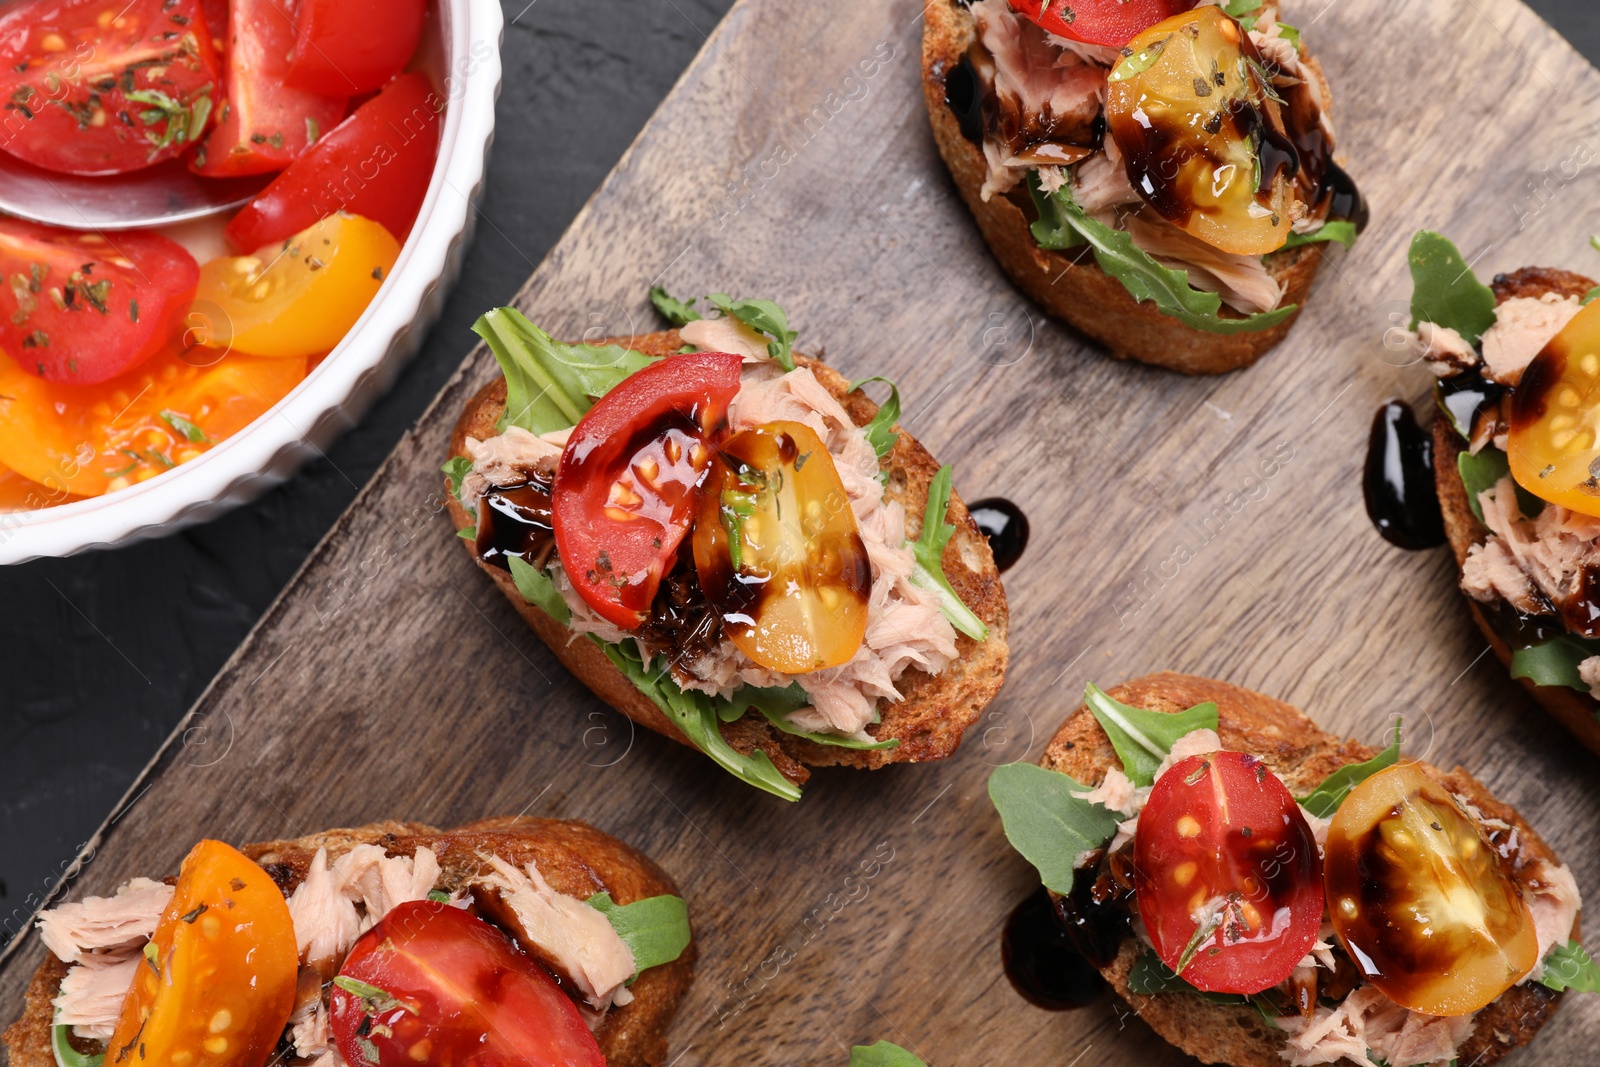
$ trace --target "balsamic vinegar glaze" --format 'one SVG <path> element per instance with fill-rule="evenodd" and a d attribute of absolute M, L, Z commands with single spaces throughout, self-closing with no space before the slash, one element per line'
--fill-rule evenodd
<path fill-rule="evenodd" d="M 1041 887 L 1015 907 L 1005 924 L 1001 947 L 1004 971 L 1018 993 L 1031 1003 L 1046 1010 L 1064 1010 L 1086 1006 L 1099 1000 L 1106 988 L 1105 981 L 1093 963 L 1076 949 L 1049 892 Z"/>
<path fill-rule="evenodd" d="M 983 134 L 983 100 L 976 73 L 969 59 L 964 55 L 960 62 L 947 73 L 945 83 L 945 103 L 956 119 L 964 137 L 972 143 L 981 145 Z"/>
<path fill-rule="evenodd" d="M 1028 520 L 1019 507 L 1007 499 L 995 497 L 972 502 L 968 508 L 974 521 L 989 543 L 999 571 L 1003 573 L 1019 560 L 1027 545 L 1030 531 Z"/>
<path fill-rule="evenodd" d="M 1409 551 L 1431 548 L 1445 543 L 1445 534 L 1433 470 L 1432 441 L 1429 431 L 1419 425 L 1409 404 L 1393 399 L 1380 408 L 1373 421 L 1363 479 L 1365 503 L 1369 517 L 1384 539 Z"/>

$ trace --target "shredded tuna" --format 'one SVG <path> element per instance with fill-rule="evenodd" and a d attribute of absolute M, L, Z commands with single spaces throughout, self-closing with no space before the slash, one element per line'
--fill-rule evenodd
<path fill-rule="evenodd" d="M 1600 693 L 1600 656 L 1591 656 L 1580 662 L 1578 669 L 1579 675 L 1584 684 L 1589 687 L 1592 692 Z"/>
<path fill-rule="evenodd" d="M 1451 377 L 1476 366 L 1479 360 L 1478 352 L 1455 329 L 1424 321 L 1419 322 L 1416 331 L 1404 331 L 1407 349 L 1418 359 L 1426 362 L 1431 373 L 1438 377 Z"/>
<path fill-rule="evenodd" d="M 1510 386 L 1516 385 L 1526 367 L 1582 308 L 1577 297 L 1563 297 L 1553 292 L 1539 298 L 1519 297 L 1502 302 L 1496 309 L 1496 322 L 1482 336 L 1484 375 L 1493 381 Z"/>
<path fill-rule="evenodd" d="M 1115 221 L 1110 214 L 1115 208 L 1143 203 L 1140 197 L 1129 181 L 1121 152 L 1113 138 L 1106 138 L 1102 152 L 1073 168 L 1073 200 L 1088 214 L 1108 223 Z"/>
<path fill-rule="evenodd" d="M 330 1012 L 318 986 L 315 994 L 296 1009 L 289 1021 L 290 1031 L 297 1055 L 303 1058 L 314 1058 L 333 1049 Z"/>
<path fill-rule="evenodd" d="M 1319 1006 L 1310 1019 L 1295 1014 L 1277 1019 L 1278 1025 L 1289 1034 L 1286 1048 L 1279 1053 L 1294 1067 L 1339 1063 L 1345 1061 L 1368 1066 L 1368 1049 L 1388 1063 L 1415 1065 L 1444 1064 L 1454 1058 L 1457 1047 L 1473 1033 L 1472 1015 L 1446 1018 L 1416 1014 L 1396 1004 L 1373 986 L 1361 986 L 1349 994 L 1335 1009 Z"/>
<path fill-rule="evenodd" d="M 1522 981 L 1536 981 L 1544 974 L 1544 960 L 1553 949 L 1567 943 L 1572 937 L 1573 926 L 1581 906 L 1581 899 L 1575 879 L 1569 868 L 1540 859 L 1534 869 L 1518 876 L 1525 889 L 1524 896 L 1533 918 L 1538 944 L 1539 963 Z"/>
<path fill-rule="evenodd" d="M 389 856 L 378 845 L 357 845 L 329 864 L 326 849 L 318 849 L 305 878 L 287 902 L 304 962 L 327 976 L 359 936 L 400 903 L 426 898 L 440 876 L 437 858 L 429 848 L 419 848 L 413 856 Z"/>
<path fill-rule="evenodd" d="M 721 352 L 740 355 L 748 365 L 765 363 L 770 359 L 766 337 L 736 318 L 725 316 L 692 321 L 679 329 L 684 342 L 706 352 Z"/>
<path fill-rule="evenodd" d="M 161 915 L 175 891 L 172 886 L 144 878 L 135 878 L 119 888 L 112 897 L 90 897 L 78 902 L 64 904 L 41 914 L 37 924 L 43 943 L 64 962 L 82 962 L 89 953 L 118 951 L 139 947 L 153 935 Z"/>
<path fill-rule="evenodd" d="M 1584 596 L 1585 571 L 1600 564 L 1600 520 L 1549 503 L 1533 520 L 1521 515 L 1512 479 L 1508 476 L 1478 496 L 1484 519 L 1493 536 L 1483 544 L 1472 548 L 1463 564 L 1462 590 L 1482 602 L 1502 598 L 1524 613 L 1540 613 L 1543 609 L 1539 599 L 1558 605 Z"/>
<path fill-rule="evenodd" d="M 1141 803 L 1137 796 L 1137 789 L 1121 768 L 1111 767 L 1098 785 L 1087 793 L 1081 795 L 1081 799 L 1091 803 L 1098 803 L 1115 812 L 1130 813 L 1137 811 Z"/>
<path fill-rule="evenodd" d="M 551 475 L 555 471 L 570 430 L 564 430 L 541 437 L 514 425 L 501 434 L 482 441 L 469 437 L 466 441 L 466 450 L 474 463 L 462 482 L 460 500 L 467 510 L 474 511 L 479 500 L 491 487 L 516 485 L 526 481 L 534 474 Z"/>
<path fill-rule="evenodd" d="M 138 953 L 128 954 L 89 954 L 70 969 L 62 982 L 60 994 L 54 999 L 57 1024 L 73 1026 L 76 1036 L 108 1041 L 114 1032 L 123 1002 L 137 974 L 142 958 Z"/>
<path fill-rule="evenodd" d="M 1223 252 L 1165 221 L 1151 221 L 1141 214 L 1125 219 L 1126 228 L 1140 248 L 1167 266 L 1188 271 L 1189 282 L 1194 288 L 1218 293 L 1230 306 L 1243 313 L 1250 314 L 1273 310 L 1282 301 L 1283 287 L 1266 268 L 1261 256 L 1244 256 Z"/>
<path fill-rule="evenodd" d="M 326 974 L 332 973 L 361 932 L 361 918 L 354 901 L 343 892 L 343 886 L 328 864 L 326 849 L 319 848 L 310 864 L 305 878 L 289 898 L 288 905 L 301 959 Z"/>

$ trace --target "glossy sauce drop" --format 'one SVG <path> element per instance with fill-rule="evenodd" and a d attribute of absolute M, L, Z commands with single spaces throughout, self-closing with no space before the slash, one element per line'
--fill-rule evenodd
<path fill-rule="evenodd" d="M 550 486 L 546 483 L 530 481 L 516 486 L 494 487 L 480 499 L 476 532 L 475 548 L 482 562 L 508 570 L 510 557 L 516 557 L 531 565 L 540 565 L 551 549 L 553 541 L 553 526 L 551 517 Z"/>
<path fill-rule="evenodd" d="M 995 497 L 982 499 L 969 505 L 969 511 L 974 521 L 989 543 L 998 569 L 1002 573 L 1017 563 L 1027 546 L 1030 530 L 1028 520 L 1019 507 L 1007 499 Z"/>
<path fill-rule="evenodd" d="M 959 63 L 948 71 L 945 82 L 945 104 L 957 120 L 964 138 L 975 144 L 981 144 L 983 133 L 982 96 L 975 71 L 969 59 L 964 56 Z"/>
<path fill-rule="evenodd" d="M 1378 410 L 1373 422 L 1365 465 L 1363 484 L 1367 513 L 1383 538 L 1403 549 L 1420 550 L 1444 544 L 1445 534 L 1433 471 L 1431 435 L 1419 425 L 1409 404 L 1393 399 Z"/>
<path fill-rule="evenodd" d="M 1094 965 L 1076 950 L 1048 891 L 1041 887 L 1017 906 L 1007 919 L 1002 938 L 1002 956 L 1004 971 L 1018 993 L 1031 1003 L 1046 1010 L 1064 1010 L 1086 1006 L 1098 1002 L 1108 985 Z"/>

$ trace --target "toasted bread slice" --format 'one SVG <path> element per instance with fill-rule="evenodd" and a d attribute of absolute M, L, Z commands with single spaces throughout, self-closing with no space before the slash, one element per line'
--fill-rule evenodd
<path fill-rule="evenodd" d="M 935 677 L 912 668 L 897 684 L 904 698 L 895 703 L 880 701 L 881 722 L 867 728 L 878 739 L 899 738 L 900 746 L 885 750 L 857 750 L 819 744 L 781 732 L 755 712 L 720 728 L 732 747 L 746 755 L 758 749 L 768 754 L 778 771 L 794 783 L 805 783 L 811 766 L 842 765 L 873 769 L 896 762 L 921 762 L 946 758 L 955 751 L 965 730 L 1000 690 L 1008 661 L 1008 607 L 992 552 L 959 496 L 952 490 L 947 521 L 956 528 L 942 556 L 946 576 L 961 599 L 990 628 L 986 642 L 957 634 L 958 659 Z M 689 739 L 607 659 L 594 641 L 572 639 L 571 631 L 522 598 L 508 572 L 480 562 L 532 629 L 574 675 L 604 701 L 639 724 L 689 746 Z M 908 537 L 920 537 L 929 485 L 941 465 L 898 425 L 898 442 L 882 460 L 888 498 L 905 506 Z M 501 377 L 478 392 L 457 423 L 450 455 L 466 456 L 466 438 L 485 439 L 494 435 L 505 405 L 506 383 Z M 855 424 L 865 426 L 877 414 L 877 405 L 860 392 L 850 392 L 848 380 L 815 359 L 797 355 L 796 365 L 807 367 L 840 402 Z M 679 332 L 671 330 L 609 341 L 657 358 L 673 354 L 684 346 Z M 476 520 L 447 492 L 450 513 L 458 530 L 473 526 Z"/>
<path fill-rule="evenodd" d="M 520 867 L 532 860 L 548 883 L 559 892 L 585 899 L 599 892 L 608 892 L 620 905 L 659 895 L 681 895 L 672 880 L 647 856 L 582 822 L 521 817 L 484 819 L 447 832 L 418 823 L 384 822 L 356 828 L 331 830 L 301 838 L 243 846 L 242 851 L 262 866 L 287 895 L 303 881 L 317 849 L 326 848 L 331 859 L 360 844 L 377 844 L 393 855 L 408 855 L 425 846 L 437 853 L 441 870 L 439 888 L 453 892 L 487 869 L 478 853 L 494 855 Z M 643 971 L 631 987 L 634 1001 L 609 1011 L 594 1036 L 610 1067 L 662 1067 L 667 1058 L 666 1032 L 691 981 L 696 950 L 693 942 L 676 961 Z M 11 1067 L 57 1067 L 51 1045 L 52 1003 L 69 966 L 51 954 L 28 986 L 25 1013 L 3 1034 Z"/>
<path fill-rule="evenodd" d="M 964 201 L 968 205 L 996 259 L 1018 288 L 1052 315 L 1105 346 L 1115 357 L 1133 359 L 1189 374 L 1219 374 L 1249 366 L 1284 339 L 1299 313 L 1268 329 L 1227 335 L 1198 331 L 1157 310 L 1153 303 L 1135 301 L 1121 282 L 1102 271 L 1086 247 L 1063 252 L 1040 248 L 1028 228 L 1035 217 L 1025 192 L 1015 199 L 999 195 L 984 203 L 980 195 L 987 170 L 982 150 L 963 136 L 958 121 L 945 104 L 946 76 L 959 64 L 976 38 L 975 20 L 963 0 L 931 0 L 925 6 L 922 65 L 923 88 L 937 146 Z M 1280 306 L 1296 305 L 1303 309 L 1326 246 L 1312 243 L 1266 256 L 1266 266 L 1285 291 Z M 1314 58 L 1306 64 L 1319 81 L 1325 108 L 1330 102 L 1328 87 Z M 1241 317 L 1224 308 L 1224 317 Z"/>
<path fill-rule="evenodd" d="M 1219 707 L 1219 736 L 1225 749 L 1249 752 L 1261 758 L 1295 796 L 1307 795 L 1339 767 L 1369 759 L 1377 753 L 1371 747 L 1326 733 L 1300 711 L 1272 697 L 1215 680 L 1173 673 L 1162 673 L 1137 679 L 1108 691 L 1114 699 L 1141 708 L 1174 714 L 1209 700 Z M 1269 1028 L 1252 1007 L 1216 1004 L 1189 993 L 1133 994 L 1127 986 L 1128 975 L 1143 949 L 1131 938 L 1102 973 L 1116 992 L 1165 1040 L 1201 1061 L 1241 1067 L 1283 1067 L 1284 1033 Z M 1512 988 L 1477 1015 L 1474 1033 L 1460 1049 L 1460 1063 L 1486 1067 L 1512 1049 L 1527 1043 L 1550 1016 L 1562 996 L 1535 982 Z M 1091 785 L 1100 782 L 1109 768 L 1121 765 L 1108 738 L 1087 708 L 1080 706 L 1047 746 L 1040 764 Z M 1460 767 L 1448 773 L 1429 767 L 1428 771 L 1454 793 L 1469 799 L 1486 817 L 1502 819 L 1517 828 L 1525 854 L 1557 862 L 1547 843 L 1512 809 L 1493 798 L 1484 787 Z"/>
<path fill-rule="evenodd" d="M 1465 443 L 1456 432 L 1448 416 L 1436 407 L 1433 424 L 1435 479 L 1447 538 L 1460 568 L 1472 546 L 1485 541 L 1490 533 L 1473 511 L 1458 469 L 1458 458 Z M 1534 699 L 1593 751 L 1600 754 L 1600 702 L 1592 696 L 1564 687 L 1539 686 L 1528 679 L 1519 679 Z M 1539 298 L 1548 293 L 1581 298 L 1597 285 L 1593 280 L 1573 272 L 1542 268 L 1526 268 L 1494 278 L 1492 286 L 1499 303 L 1517 297 Z M 1463 594 L 1473 619 L 1502 663 L 1509 669 L 1513 650 L 1477 601 Z"/>

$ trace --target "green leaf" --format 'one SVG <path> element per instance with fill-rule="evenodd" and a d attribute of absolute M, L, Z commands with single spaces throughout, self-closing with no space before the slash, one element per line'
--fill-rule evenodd
<path fill-rule="evenodd" d="M 1574 940 L 1553 949 L 1545 959 L 1545 971 L 1539 982 L 1556 991 L 1572 990 L 1582 992 L 1600 993 L 1600 967 L 1586 951 L 1580 942 Z"/>
<path fill-rule="evenodd" d="M 564 625 L 570 623 L 571 611 L 549 575 L 516 556 L 507 556 L 509 569 L 517 589 L 527 602 L 536 606 L 556 621 Z"/>
<path fill-rule="evenodd" d="M 797 336 L 797 332 L 789 330 L 786 313 L 776 304 L 770 301 L 757 299 L 733 300 L 725 294 L 716 293 L 706 298 L 721 311 L 770 338 L 767 354 L 786 370 L 794 370 L 792 345 Z"/>
<path fill-rule="evenodd" d="M 1199 996 L 1213 1003 L 1225 1005 L 1251 1005 L 1273 1029 L 1281 1029 L 1275 1020 L 1285 1013 L 1285 1009 L 1266 994 L 1251 996 L 1235 994 L 1203 992 L 1197 989 L 1169 968 L 1153 953 L 1145 952 L 1137 958 L 1130 968 L 1126 981 L 1130 993 L 1142 995 L 1154 995 L 1178 992 L 1185 992 Z"/>
<path fill-rule="evenodd" d="M 1586 693 L 1591 692 L 1590 687 L 1583 682 L 1578 669 L 1583 660 L 1600 654 L 1600 641 L 1582 638 L 1572 634 L 1562 634 L 1543 642 L 1514 650 L 1511 662 L 1511 674 L 1513 678 L 1525 678 L 1540 686 L 1565 687 Z"/>
<path fill-rule="evenodd" d="M 886 377 L 874 376 L 850 383 L 849 392 L 854 392 L 869 382 L 882 382 L 890 386 L 890 397 L 880 406 L 876 415 L 864 428 L 867 437 L 880 459 L 892 451 L 898 438 L 892 428 L 898 420 L 902 411 L 901 398 L 896 385 Z"/>
<path fill-rule="evenodd" d="M 1224 7 L 1224 12 L 1235 19 L 1259 11 L 1262 6 L 1263 0 L 1230 0 Z"/>
<path fill-rule="evenodd" d="M 942 555 L 955 527 L 944 521 L 948 511 L 951 491 L 952 468 L 947 465 L 940 469 L 930 484 L 920 539 L 910 545 L 917 563 L 911 579 L 923 588 L 941 594 L 941 611 L 958 631 L 978 641 L 987 640 L 988 627 L 956 594 L 943 570 Z"/>
<path fill-rule="evenodd" d="M 1152 786 L 1155 773 L 1178 739 L 1195 729 L 1218 729 L 1218 707 L 1212 702 L 1202 703 L 1175 715 L 1133 707 L 1112 699 L 1092 683 L 1086 686 L 1085 703 L 1109 738 L 1122 763 L 1123 772 L 1138 786 Z"/>
<path fill-rule="evenodd" d="M 761 689 L 750 687 L 740 688 L 727 703 L 728 708 L 720 713 L 724 721 L 732 721 L 742 715 L 746 709 L 755 709 L 781 731 L 820 744 L 856 750 L 888 750 L 898 747 L 900 743 L 898 737 L 879 741 L 862 740 L 835 734 L 808 732 L 793 725 L 787 717 L 793 712 L 810 705 L 810 697 L 799 684 L 795 683 L 786 688 Z"/>
<path fill-rule="evenodd" d="M 928 1067 L 921 1059 L 904 1049 L 886 1041 L 880 1041 L 870 1046 L 856 1046 L 851 1049 L 850 1067 Z"/>
<path fill-rule="evenodd" d="M 700 320 L 702 316 L 692 308 L 698 299 L 691 299 L 686 302 L 671 297 L 662 286 L 653 286 L 649 292 L 649 299 L 659 314 L 675 327 L 680 327 L 692 321 Z"/>
<path fill-rule="evenodd" d="M 1139 52 L 1127 54 L 1118 62 L 1108 76 L 1108 82 L 1115 83 L 1130 79 L 1146 71 L 1158 61 L 1167 43 L 1171 38 L 1171 33 L 1167 36 L 1153 42 Z"/>
<path fill-rule="evenodd" d="M 457 531 L 457 536 L 462 539 L 471 542 L 475 542 L 477 537 L 477 531 L 476 526 L 472 526 Z"/>
<path fill-rule="evenodd" d="M 747 756 L 736 751 L 721 734 L 718 705 L 707 694 L 682 690 L 666 670 L 653 674 L 646 672 L 636 650 L 629 645 L 606 643 L 590 635 L 618 669 L 678 727 L 693 744 L 720 766 L 745 782 L 786 800 L 795 801 L 801 796 L 799 788 L 780 774 L 765 753 L 757 750 Z"/>
<path fill-rule="evenodd" d="M 427 899 L 431 901 L 442 903 L 448 903 L 450 899 L 450 894 L 442 890 L 433 890 L 428 893 Z"/>
<path fill-rule="evenodd" d="M 1469 505 L 1480 521 L 1484 519 L 1479 496 L 1482 492 L 1495 488 L 1502 479 L 1509 476 L 1509 462 L 1506 453 L 1487 444 L 1476 455 L 1464 450 L 1459 453 L 1457 467 L 1468 496 Z M 1519 508 L 1524 515 L 1530 517 L 1538 516 L 1544 506 L 1544 502 L 1514 483 Z"/>
<path fill-rule="evenodd" d="M 1438 233 L 1424 230 L 1416 234 L 1410 247 L 1409 260 L 1414 289 L 1411 304 L 1413 330 L 1423 320 L 1454 329 L 1471 345 L 1478 344 L 1484 332 L 1496 322 L 1495 299 L 1493 292 L 1479 281 L 1454 244 Z"/>
<path fill-rule="evenodd" d="M 1596 287 L 1585 294 L 1581 300 L 1581 305 L 1586 306 L 1600 296 L 1600 287 Z"/>
<path fill-rule="evenodd" d="M 441 467 L 441 471 L 447 475 L 451 492 L 458 502 L 461 500 L 462 485 L 465 477 L 470 471 L 474 463 L 469 457 L 459 456 L 451 459 Z"/>
<path fill-rule="evenodd" d="M 686 902 L 677 896 L 665 895 L 644 899 L 625 905 L 617 905 L 609 893 L 603 892 L 588 899 L 587 903 L 605 916 L 629 949 L 635 963 L 635 977 L 642 971 L 677 960 L 692 941 Z"/>
<path fill-rule="evenodd" d="M 1289 24 L 1279 21 L 1277 24 L 1282 38 L 1298 49 L 1301 43 L 1301 34 L 1298 28 Z"/>
<path fill-rule="evenodd" d="M 1354 222 L 1340 219 L 1328 221 L 1317 230 L 1307 233 L 1291 233 L 1283 248 L 1287 249 L 1320 242 L 1337 242 L 1348 248 L 1352 248 L 1358 237 L 1358 232 Z"/>
<path fill-rule="evenodd" d="M 1331 817 L 1354 787 L 1363 782 L 1374 774 L 1396 763 L 1401 752 L 1402 720 L 1397 715 L 1394 725 L 1393 740 L 1384 750 L 1365 762 L 1347 765 L 1335 771 L 1308 795 L 1299 799 L 1299 803 L 1314 815 L 1323 818 Z"/>
<path fill-rule="evenodd" d="M 178 413 L 168 410 L 162 410 L 159 415 L 173 430 L 181 435 L 188 441 L 192 443 L 215 443 L 213 439 L 209 438 L 200 428 L 191 421 Z"/>
<path fill-rule="evenodd" d="M 596 400 L 632 374 L 653 362 L 648 356 L 617 346 L 566 345 L 555 341 L 514 308 L 499 308 L 480 317 L 473 330 L 484 338 L 499 363 L 507 381 L 507 409 L 497 428 L 501 432 L 514 425 L 538 435 L 575 426 Z"/>
<path fill-rule="evenodd" d="M 1001 818 L 1004 831 L 1013 848 L 1038 870 L 1043 886 L 1064 896 L 1072 891 L 1076 859 L 1081 853 L 1104 846 L 1114 835 L 1120 818 L 1103 805 L 1083 800 L 1081 795 L 1090 789 L 1069 776 L 1031 764 L 1017 762 L 998 767 L 988 778 L 988 793 Z"/>
<path fill-rule="evenodd" d="M 1069 183 L 1048 198 L 1043 197 L 1035 171 L 1028 173 L 1029 187 L 1041 217 L 1033 226 L 1034 237 L 1045 248 L 1073 247 L 1064 243 L 1047 243 L 1046 237 L 1058 242 L 1068 241 L 1065 231 L 1071 231 L 1092 247 L 1097 263 L 1104 272 L 1120 281 L 1136 301 L 1153 301 L 1159 311 L 1201 331 L 1223 334 L 1263 331 L 1284 321 L 1296 311 L 1296 304 L 1242 318 L 1221 318 L 1221 296 L 1193 288 L 1185 271 L 1165 267 L 1135 244 L 1131 235 L 1089 217 L 1072 200 Z M 1047 205 L 1054 206 L 1047 216 Z"/>
<path fill-rule="evenodd" d="M 71 1025 L 53 1025 L 51 1030 L 52 1038 L 52 1049 L 58 1067 L 101 1067 L 105 1054 L 87 1055 L 73 1048 L 69 1040 L 72 1030 Z"/>

